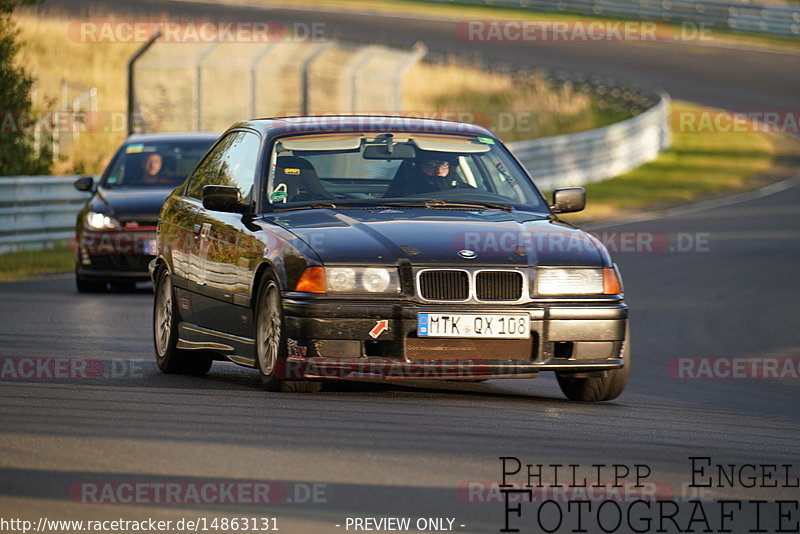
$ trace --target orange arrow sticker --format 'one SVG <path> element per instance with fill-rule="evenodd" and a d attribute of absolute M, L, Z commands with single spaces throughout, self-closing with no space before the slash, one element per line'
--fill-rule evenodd
<path fill-rule="evenodd" d="M 370 330 L 369 335 L 374 339 L 378 338 L 384 331 L 388 329 L 388 320 L 379 320 L 374 327 Z"/>

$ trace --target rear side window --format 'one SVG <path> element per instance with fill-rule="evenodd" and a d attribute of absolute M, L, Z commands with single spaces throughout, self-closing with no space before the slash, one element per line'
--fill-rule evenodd
<path fill-rule="evenodd" d="M 195 171 L 191 178 L 186 191 L 186 196 L 201 200 L 203 187 L 207 185 L 219 185 L 218 178 L 225 150 L 232 142 L 237 132 L 229 134 L 212 149 Z"/>
<path fill-rule="evenodd" d="M 234 186 L 239 189 L 243 202 L 250 203 L 259 153 L 260 139 L 255 133 L 239 131 L 230 133 L 224 137 L 208 155 L 196 171 L 187 188 L 186 195 L 201 200 L 203 188 L 207 185 L 221 185 Z"/>
<path fill-rule="evenodd" d="M 226 148 L 222 156 L 218 181 L 219 185 L 226 185 L 238 187 L 243 203 L 249 203 L 252 197 L 252 191 L 259 154 L 260 140 L 256 134 L 247 132 L 237 132 L 230 143 Z"/>

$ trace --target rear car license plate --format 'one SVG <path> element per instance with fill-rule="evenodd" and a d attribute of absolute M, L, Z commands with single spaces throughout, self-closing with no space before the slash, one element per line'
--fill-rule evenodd
<path fill-rule="evenodd" d="M 417 333 L 419 337 L 487 338 L 503 338 L 526 339 L 530 337 L 530 320 L 528 314 L 461 314 L 439 313 L 419 313 Z"/>

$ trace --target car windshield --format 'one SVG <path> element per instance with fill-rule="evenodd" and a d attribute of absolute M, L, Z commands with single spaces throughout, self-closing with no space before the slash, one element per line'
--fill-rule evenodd
<path fill-rule="evenodd" d="M 275 210 L 309 207 L 322 203 L 336 206 L 387 205 L 420 206 L 429 208 L 474 207 L 547 211 L 545 200 L 524 172 L 503 147 L 490 138 L 459 135 L 404 133 L 393 132 L 384 134 L 322 134 L 281 138 L 274 144 L 265 199 Z"/>
<path fill-rule="evenodd" d="M 151 187 L 172 188 L 182 183 L 214 142 L 212 139 L 193 139 L 189 140 L 162 140 L 155 142 L 136 142 L 126 144 L 114 162 L 102 185 L 107 188 L 142 188 Z"/>

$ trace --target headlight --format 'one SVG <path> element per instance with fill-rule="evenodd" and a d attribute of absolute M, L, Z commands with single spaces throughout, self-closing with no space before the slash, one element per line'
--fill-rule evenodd
<path fill-rule="evenodd" d="M 118 220 L 103 213 L 94 212 L 90 212 L 87 213 L 85 221 L 89 229 L 96 230 L 101 230 L 116 229 L 120 228 L 120 224 Z"/>
<path fill-rule="evenodd" d="M 356 288 L 356 273 L 354 269 L 350 268 L 333 268 L 329 269 L 326 269 L 326 286 L 329 291 L 334 292 L 353 292 Z"/>
<path fill-rule="evenodd" d="M 604 293 L 604 276 L 603 269 L 547 269 L 537 269 L 537 291 L 539 295 L 587 295 Z"/>
<path fill-rule="evenodd" d="M 366 268 L 354 267 L 325 267 L 325 280 L 327 293 L 400 293 L 399 277 L 395 268 L 384 268 L 370 267 Z"/>

